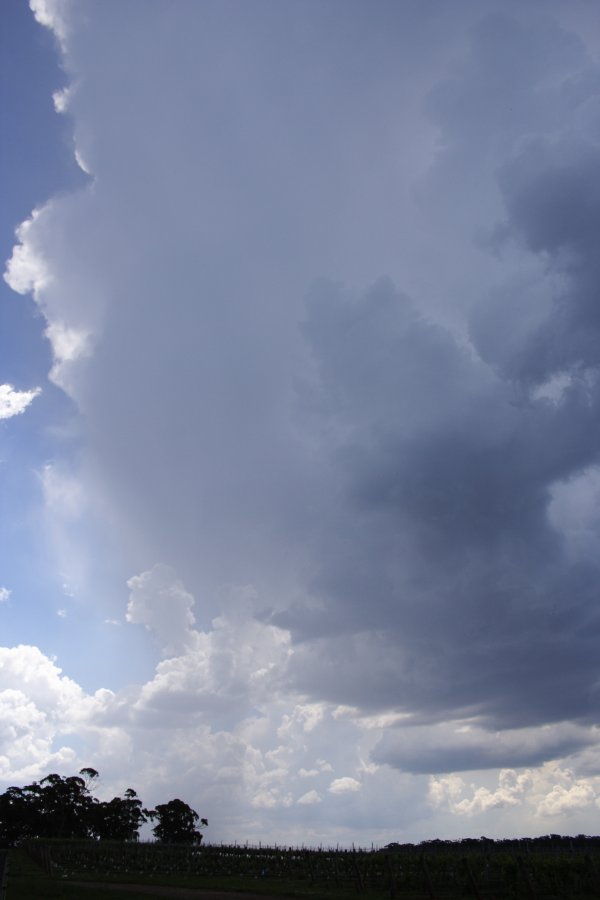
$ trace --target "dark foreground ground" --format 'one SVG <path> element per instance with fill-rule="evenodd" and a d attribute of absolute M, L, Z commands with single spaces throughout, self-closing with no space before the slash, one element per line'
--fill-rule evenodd
<path fill-rule="evenodd" d="M 420 845 L 390 845 L 381 851 L 312 850 L 301 848 L 220 846 L 192 847 L 93 841 L 39 840 L 8 852 L 8 876 L 4 891 L 0 886 L 0 900 L 139 900 L 143 898 L 161 897 L 185 900 L 262 900 L 470 900 L 600 900 L 600 839 L 599 838 L 540 840 L 536 842 L 430 842 Z"/>
<path fill-rule="evenodd" d="M 173 898 L 171 900 L 232 900 L 232 893 L 224 891 L 208 891 L 204 889 L 190 888 L 162 885 L 142 885 L 114 884 L 82 882 L 71 882 L 69 886 L 79 888 L 82 892 L 82 896 L 87 896 L 86 892 L 91 888 L 110 893 L 113 900 L 115 892 L 120 892 L 124 897 L 137 896 Z M 256 894 L 244 893 L 236 895 L 242 900 L 265 900 L 265 894 Z M 269 894 L 266 900 L 291 900 L 287 897 Z"/>

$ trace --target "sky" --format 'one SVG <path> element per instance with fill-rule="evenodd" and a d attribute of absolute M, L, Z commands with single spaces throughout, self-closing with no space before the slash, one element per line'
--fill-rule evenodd
<path fill-rule="evenodd" d="M 0 302 L 0 788 L 93 765 L 101 774 L 97 795 L 108 798 L 132 785 L 148 806 L 179 796 L 210 821 L 207 840 L 339 846 L 442 839 L 596 833 L 600 803 L 600 268 L 600 24 L 593 0 L 294 0 L 6 0 L 0 11 L 2 46 L 0 241 L 5 262 Z"/>

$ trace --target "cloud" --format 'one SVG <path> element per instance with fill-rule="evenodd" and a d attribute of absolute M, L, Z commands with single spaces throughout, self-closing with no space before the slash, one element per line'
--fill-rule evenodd
<path fill-rule="evenodd" d="M 578 811 L 587 810 L 594 814 L 600 793 L 600 782 L 598 778 L 577 778 L 571 770 L 552 763 L 537 769 L 518 772 L 512 769 L 504 769 L 500 771 L 495 785 L 488 787 L 471 783 L 456 775 L 430 779 L 429 800 L 434 807 L 448 807 L 457 815 L 470 817 L 484 814 L 492 810 L 515 808 L 519 817 L 524 818 L 533 813 L 541 827 L 549 827 L 547 820 L 562 815 L 570 816 Z"/>
<path fill-rule="evenodd" d="M 44 289 L 48 287 L 51 278 L 48 266 L 41 253 L 35 240 L 36 224 L 48 214 L 48 207 L 34 210 L 29 219 L 20 224 L 16 232 L 16 236 L 19 242 L 13 249 L 13 253 L 7 264 L 4 279 L 13 290 L 21 294 L 32 293 L 35 298 L 39 298 Z"/>
<path fill-rule="evenodd" d="M 87 696 L 73 680 L 63 675 L 55 663 L 34 646 L 20 645 L 12 648 L 0 647 L 0 703 L 3 709 L 1 720 L 3 724 L 0 734 L 0 761 L 2 768 L 0 779 L 12 781 L 40 777 L 49 767 L 68 766 L 73 764 L 76 754 L 65 735 L 72 734 L 85 724 L 95 700 Z"/>
<path fill-rule="evenodd" d="M 317 791 L 312 790 L 302 795 L 296 802 L 298 805 L 309 806 L 315 805 L 321 803 L 322 801 Z"/>
<path fill-rule="evenodd" d="M 315 366 L 302 391 L 305 413 L 321 443 L 325 498 L 313 541 L 315 566 L 308 596 L 273 618 L 299 641 L 291 671 L 297 687 L 340 703 L 384 710 L 390 707 L 439 720 L 475 716 L 492 729 L 513 729 L 569 719 L 593 720 L 598 667 L 592 645 L 598 626 L 592 587 L 598 575 L 596 559 L 565 547 L 565 533 L 550 499 L 570 490 L 595 466 L 600 452 L 598 373 L 593 296 L 598 282 L 594 241 L 596 214 L 593 167 L 594 136 L 579 129 L 579 113 L 597 93 L 598 73 L 579 40 L 551 22 L 535 30 L 534 53 L 528 51 L 533 26 L 503 15 L 485 19 L 473 30 L 470 50 L 454 76 L 430 93 L 429 108 L 442 133 L 442 150 L 422 188 L 423 201 L 443 204 L 441 215 L 468 213 L 471 230 L 502 223 L 501 268 L 485 272 L 481 258 L 473 263 L 481 281 L 467 311 L 470 344 L 455 320 L 441 326 L 388 278 L 361 292 L 322 281 L 309 298 L 304 330 Z M 563 386 L 551 399 L 538 389 L 560 376 Z M 445 219 L 444 239 L 452 242 L 453 226 Z M 455 302 L 449 286 L 443 290 L 449 305 Z M 502 62 L 510 51 L 511 71 Z"/>
<path fill-rule="evenodd" d="M 35 398 L 41 393 L 41 389 L 37 388 L 27 391 L 18 391 L 10 384 L 0 384 L 0 419 L 7 419 L 23 413 Z"/>
<path fill-rule="evenodd" d="M 550 792 L 539 805 L 538 810 L 541 815 L 548 816 L 556 816 L 577 811 L 579 809 L 597 804 L 599 794 L 591 784 L 581 781 L 568 788 L 556 784 Z"/>
<path fill-rule="evenodd" d="M 560 4 L 464 2 L 424 15 L 421 4 L 361 4 L 279 5 L 207 4 L 83 4 L 35 0 L 34 15 L 58 35 L 70 84 L 55 102 L 72 123 L 75 153 L 91 178 L 78 192 L 53 198 L 21 225 L 5 279 L 17 292 L 33 294 L 54 356 L 49 376 L 74 402 L 78 450 L 62 447 L 43 474 L 46 524 L 58 565 L 101 620 L 115 621 L 116 600 L 131 573 L 126 621 L 138 629 L 148 676 L 131 686 L 126 653 L 109 674 L 128 687 L 98 696 L 62 680 L 46 657 L 31 659 L 61 696 L 72 691 L 85 744 L 100 764 L 127 766 L 151 787 L 197 785 L 198 798 L 228 812 L 232 825 L 285 834 L 331 828 L 343 829 L 333 807 L 369 811 L 372 834 L 383 806 L 406 809 L 423 835 L 431 825 L 424 784 L 431 773 L 436 816 L 515 815 L 526 809 L 530 829 L 551 809 L 588 811 L 586 788 L 549 767 L 557 759 L 582 759 L 596 746 L 599 525 L 594 503 L 600 447 L 598 325 L 598 73 L 579 14 L 571 11 L 579 36 L 562 26 Z M 63 750 L 74 760 L 70 713 L 45 726 L 38 714 L 56 695 L 36 697 L 11 681 L 8 703 L 30 709 L 27 731 L 36 767 Z M 520 781 L 525 765 L 546 780 Z M 482 772 L 470 783 L 456 772 Z"/>
<path fill-rule="evenodd" d="M 30 0 L 29 5 L 37 21 L 41 24 L 51 29 L 64 47 L 68 34 L 69 28 L 68 26 L 69 14 L 72 14 L 72 4 L 67 0 Z"/>
<path fill-rule="evenodd" d="M 361 786 L 360 782 L 353 778 L 348 776 L 336 779 L 332 781 L 328 789 L 331 794 L 341 794 L 354 793 L 361 790 Z"/>
<path fill-rule="evenodd" d="M 431 779 L 429 795 L 430 800 L 435 807 L 447 803 L 451 805 L 455 814 L 468 816 L 507 806 L 520 806 L 523 801 L 523 795 L 531 780 L 530 774 L 517 775 L 515 771 L 506 769 L 500 772 L 498 787 L 493 791 L 483 787 L 475 788 L 470 798 L 463 798 L 462 795 L 466 787 L 465 782 L 456 775 L 440 779 Z"/>
<path fill-rule="evenodd" d="M 11 590 L 6 588 L 7 587 L 0 587 L 0 602 L 7 602 L 10 598 L 11 594 Z"/>
<path fill-rule="evenodd" d="M 418 773 L 452 772 L 540 765 L 546 761 L 564 757 L 586 746 L 595 744 L 597 738 L 593 729 L 577 727 L 567 722 L 556 725 L 552 728 L 533 728 L 511 729 L 495 732 L 487 731 L 476 724 L 446 722 L 432 726 L 421 726 L 408 724 L 403 728 L 387 729 L 383 738 L 373 751 L 373 759 L 379 763 L 386 763 L 407 771 Z"/>
<path fill-rule="evenodd" d="M 134 624 L 141 624 L 154 633 L 165 655 L 177 655 L 186 645 L 191 638 L 191 630 L 195 620 L 192 610 L 194 600 L 167 566 L 155 565 L 153 569 L 131 578 L 127 583 L 131 592 L 126 614 L 127 621 Z"/>

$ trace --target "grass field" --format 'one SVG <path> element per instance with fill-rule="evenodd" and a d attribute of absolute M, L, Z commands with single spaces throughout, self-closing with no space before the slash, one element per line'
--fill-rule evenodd
<path fill-rule="evenodd" d="M 154 876 L 149 876 L 139 872 L 113 872 L 89 870 L 83 873 L 76 873 L 77 880 L 90 882 L 84 887 L 80 884 L 70 884 L 66 879 L 50 875 L 22 849 L 9 851 L 8 883 L 7 900 L 106 900 L 139 900 L 144 897 L 156 897 L 154 893 L 140 893 L 139 887 L 145 883 L 150 889 L 158 885 L 182 889 L 199 889 L 203 891 L 227 892 L 235 894 L 260 894 L 266 896 L 286 896 L 311 900 L 320 900 L 324 895 L 322 891 L 309 883 L 293 880 L 264 881 L 257 883 L 257 877 L 193 876 L 172 873 Z M 328 900 L 347 900 L 355 895 L 353 891 L 343 890 L 326 893 Z M 129 883 L 136 886 L 135 892 L 127 888 L 115 890 L 114 884 Z M 92 885 L 98 881 L 105 881 L 106 887 Z M 371 900 L 379 900 L 375 895 Z"/>
<path fill-rule="evenodd" d="M 159 895 L 158 888 L 171 890 L 170 897 L 196 896 L 190 891 L 225 892 L 315 900 L 457 900 L 470 897 L 482 900 L 598 900 L 600 893 L 598 849 L 554 847 L 532 849 L 525 855 L 492 847 L 405 847 L 387 852 L 208 846 L 202 848 L 86 841 L 34 841 L 28 848 L 9 851 L 7 900 L 75 900 L 128 900 Z"/>

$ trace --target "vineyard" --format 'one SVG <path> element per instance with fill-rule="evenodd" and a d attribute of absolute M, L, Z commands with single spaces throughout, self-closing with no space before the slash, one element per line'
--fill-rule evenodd
<path fill-rule="evenodd" d="M 50 876 L 66 879 L 104 879 L 134 882 L 139 879 L 227 889 L 323 897 L 360 896 L 398 900 L 452 900 L 468 896 L 480 900 L 589 900 L 600 897 L 600 848 L 594 838 L 577 843 L 496 842 L 430 842 L 420 845 L 394 845 L 378 851 L 206 845 L 201 847 L 100 841 L 31 841 L 27 849 Z"/>

